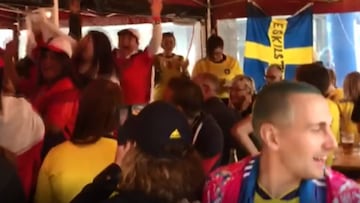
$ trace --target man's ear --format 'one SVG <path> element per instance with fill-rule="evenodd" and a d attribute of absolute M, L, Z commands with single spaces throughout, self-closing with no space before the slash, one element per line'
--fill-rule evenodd
<path fill-rule="evenodd" d="M 275 151 L 277 151 L 278 150 L 280 145 L 278 133 L 276 128 L 272 124 L 268 123 L 265 123 L 261 125 L 259 133 L 262 141 L 267 147 Z"/>

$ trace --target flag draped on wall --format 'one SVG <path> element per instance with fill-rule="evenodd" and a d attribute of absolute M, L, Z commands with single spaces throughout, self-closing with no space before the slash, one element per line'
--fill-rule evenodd
<path fill-rule="evenodd" d="M 247 24 L 245 50 L 244 70 L 245 74 L 251 76 L 255 81 L 257 88 L 261 88 L 264 84 L 265 80 L 265 72 L 267 67 L 271 64 L 277 64 L 281 65 L 285 79 L 290 80 L 294 79 L 296 67 L 301 64 L 312 63 L 313 61 L 313 17 L 312 6 L 306 6 L 298 13 L 286 19 L 274 18 L 265 15 L 261 8 L 258 7 L 255 3 L 249 2 L 247 6 L 248 17 Z"/>

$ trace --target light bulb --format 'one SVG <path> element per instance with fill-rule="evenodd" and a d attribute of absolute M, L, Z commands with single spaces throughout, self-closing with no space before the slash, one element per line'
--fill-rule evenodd
<path fill-rule="evenodd" d="M 52 12 L 50 11 L 46 11 L 45 14 L 47 18 L 51 18 L 52 16 Z"/>

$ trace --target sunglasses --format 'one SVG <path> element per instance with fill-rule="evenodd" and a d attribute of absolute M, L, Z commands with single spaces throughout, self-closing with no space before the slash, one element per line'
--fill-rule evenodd
<path fill-rule="evenodd" d="M 276 78 L 276 76 L 271 75 L 267 75 L 263 78 L 270 80 L 275 80 Z"/>

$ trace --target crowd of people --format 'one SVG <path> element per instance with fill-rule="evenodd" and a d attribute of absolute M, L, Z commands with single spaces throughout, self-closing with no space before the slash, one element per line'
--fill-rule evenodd
<path fill-rule="evenodd" d="M 302 65 L 297 68 L 295 81 L 284 81 L 281 65 L 271 64 L 264 72 L 265 85 L 258 91 L 253 79 L 243 73 L 237 59 L 223 53 L 224 43 L 220 36 L 214 35 L 207 40 L 207 56 L 197 62 L 190 74 L 187 59 L 172 52 L 176 45 L 175 33 L 162 33 L 161 22 L 162 0 L 153 0 L 150 7 L 153 21 L 152 39 L 144 51 L 139 49 L 140 33 L 132 28 L 118 31 L 119 45 L 114 51 L 106 34 L 98 31 L 91 31 L 82 38 L 77 31 L 81 24 L 69 35 L 61 32 L 40 13 L 27 16 L 29 36 L 26 57 L 17 62 L 17 39 L 8 43 L 2 57 L 4 63 L 0 70 L 0 203 L 80 203 L 84 202 L 139 203 L 221 202 L 225 203 L 280 202 L 334 202 L 353 203 L 360 202 L 360 186 L 354 181 L 331 169 L 334 154 L 342 136 L 351 135 L 359 141 L 358 124 L 360 120 L 360 73 L 354 71 L 346 77 L 343 88 L 336 87 L 336 74 L 318 62 Z M 72 12 L 70 19 L 70 27 L 82 21 Z M 160 46 L 164 52 L 158 54 Z"/>

